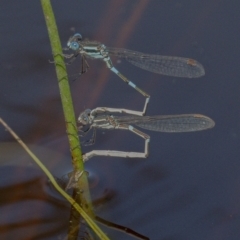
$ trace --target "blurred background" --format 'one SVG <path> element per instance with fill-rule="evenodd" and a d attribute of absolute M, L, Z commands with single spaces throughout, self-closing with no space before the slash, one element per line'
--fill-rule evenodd
<path fill-rule="evenodd" d="M 240 146 L 239 104 L 240 106 L 239 81 L 240 72 L 239 63 L 240 48 L 239 41 L 239 1 L 213 0 L 173 0 L 169 1 L 143 0 L 61 1 L 53 0 L 52 5 L 55 15 L 63 48 L 65 47 L 69 37 L 77 32 L 81 33 L 84 39 L 99 41 L 110 47 L 124 48 L 152 54 L 188 57 L 198 60 L 205 68 L 206 74 L 203 78 L 189 79 L 162 76 L 139 69 L 125 61 L 112 58 L 117 69 L 152 96 L 146 115 L 158 115 L 196 113 L 207 115 L 215 121 L 216 125 L 213 129 L 201 132 L 170 134 L 144 131 L 151 136 L 150 155 L 147 159 L 130 159 L 95 157 L 85 164 L 89 172 L 91 191 L 93 199 L 100 198 L 109 191 L 112 199 L 96 209 L 97 215 L 114 222 L 129 227 L 153 240 L 238 240 L 240 236 Z M 58 178 L 71 171 L 71 161 L 54 65 L 48 62 L 53 59 L 40 1 L 23 1 L 2 0 L 0 11 L 0 50 L 0 74 L 1 78 L 0 97 L 0 115 L 33 150 Z M 0 226 L 0 239 L 11 239 L 16 236 L 20 239 L 62 239 L 66 236 L 69 216 L 69 206 L 54 192 L 44 175 L 32 162 L 4 128 L 0 127 L 0 180 L 1 188 L 0 205 L 1 209 Z M 81 57 L 68 67 L 74 105 L 76 116 L 87 108 L 93 108 L 101 106 L 142 110 L 144 98 L 107 69 L 103 61 L 89 60 L 90 70 L 75 81 L 75 74 L 81 71 Z M 90 147 L 83 147 L 84 152 L 96 149 L 131 151 L 144 151 L 144 141 L 129 132 L 97 130 L 96 144 Z M 134 239 L 124 234 L 104 228 L 111 239 Z"/>

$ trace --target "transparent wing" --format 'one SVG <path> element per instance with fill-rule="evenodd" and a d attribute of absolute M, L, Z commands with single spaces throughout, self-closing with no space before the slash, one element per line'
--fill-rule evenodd
<path fill-rule="evenodd" d="M 125 49 L 115 48 L 111 48 L 107 47 L 106 50 L 109 54 L 116 56 L 120 58 L 125 58 L 129 62 L 134 65 L 145 70 L 156 73 L 164 75 L 179 77 L 193 78 L 202 77 L 205 73 L 204 67 L 197 61 L 193 59 L 178 57 L 173 56 L 151 55 Z"/>
<path fill-rule="evenodd" d="M 142 116 L 144 117 L 138 116 L 122 116 L 114 117 L 117 121 L 118 123 L 123 124 L 131 124 L 135 125 L 144 129 L 155 131 L 164 132 L 191 132 L 205 130 L 214 127 L 215 123 L 212 119 L 206 116 L 198 114 L 184 114 L 182 115 L 177 115 L 155 116 Z"/>

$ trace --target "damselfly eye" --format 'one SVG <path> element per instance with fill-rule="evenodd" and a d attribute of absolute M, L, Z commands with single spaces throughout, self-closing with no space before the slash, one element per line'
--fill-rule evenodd
<path fill-rule="evenodd" d="M 79 49 L 79 44 L 76 42 L 71 42 L 69 46 L 70 49 L 74 50 L 74 51 Z"/>

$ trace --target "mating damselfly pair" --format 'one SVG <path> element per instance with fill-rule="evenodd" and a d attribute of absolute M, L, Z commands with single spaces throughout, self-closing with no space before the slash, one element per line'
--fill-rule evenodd
<path fill-rule="evenodd" d="M 111 60 L 110 55 L 123 58 L 134 65 L 145 70 L 156 73 L 169 76 L 187 78 L 197 78 L 203 76 L 205 73 L 203 66 L 197 61 L 193 59 L 171 56 L 154 55 L 118 48 L 106 47 L 105 45 L 95 41 L 82 40 L 82 36 L 78 33 L 75 33 L 69 40 L 67 44 L 69 50 L 73 50 L 74 54 L 64 54 L 63 56 L 70 59 L 69 63 L 73 62 L 79 54 L 82 58 L 82 73 L 87 71 L 83 69 L 83 65 L 85 62 L 86 68 L 89 68 L 86 58 L 96 59 L 100 59 L 105 62 L 107 67 L 129 85 L 146 98 L 143 111 L 139 111 L 124 109 L 120 109 L 104 107 L 100 107 L 93 110 L 88 109 L 81 113 L 78 120 L 80 124 L 80 130 L 83 131 L 81 127 L 88 125 L 90 129 L 94 129 L 94 134 L 96 128 L 115 129 L 121 129 L 130 131 L 145 139 L 145 149 L 143 153 L 112 151 L 100 151 L 96 150 L 86 154 L 84 156 L 85 161 L 94 156 L 131 157 L 136 157 L 145 158 L 148 154 L 148 145 L 150 140 L 149 136 L 131 125 L 135 125 L 144 129 L 162 132 L 190 132 L 208 129 L 214 126 L 214 121 L 208 117 L 200 114 L 190 114 L 163 116 L 143 116 L 146 112 L 148 103 L 151 96 L 138 87 L 114 67 Z M 133 116 L 113 116 L 105 113 L 125 113 Z"/>

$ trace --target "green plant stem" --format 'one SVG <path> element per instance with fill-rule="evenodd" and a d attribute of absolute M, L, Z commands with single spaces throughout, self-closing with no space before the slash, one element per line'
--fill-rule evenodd
<path fill-rule="evenodd" d="M 53 53 L 56 70 L 57 77 L 59 85 L 60 93 L 63 109 L 69 141 L 71 151 L 73 168 L 74 168 L 73 174 L 76 176 L 79 173 L 84 172 L 84 167 L 78 134 L 76 122 L 69 85 L 68 80 L 66 68 L 63 58 L 62 53 L 62 49 L 54 16 L 51 5 L 50 0 L 41 0 L 42 7 L 47 27 Z M 83 174 L 78 180 L 77 188 L 82 190 L 77 195 L 76 201 L 82 206 L 86 213 L 90 215 L 94 220 L 94 214 L 92 206 L 91 201 L 88 184 L 87 174 Z M 71 214 L 72 217 L 76 214 Z"/>

